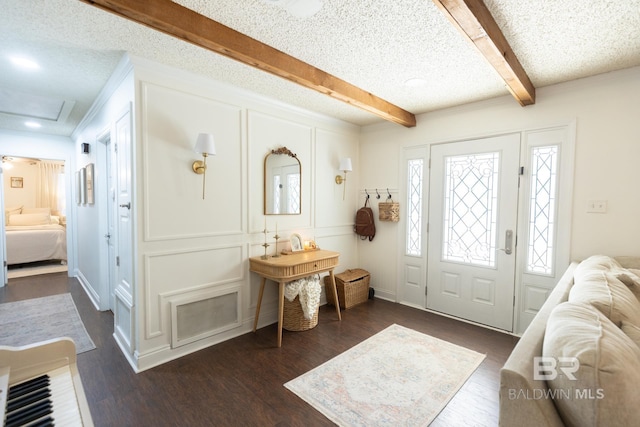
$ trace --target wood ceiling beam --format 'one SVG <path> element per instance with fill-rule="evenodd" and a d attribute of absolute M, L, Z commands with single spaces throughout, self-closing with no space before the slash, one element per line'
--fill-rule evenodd
<path fill-rule="evenodd" d="M 151 28 L 273 74 L 365 110 L 387 120 L 409 127 L 414 127 L 416 123 L 415 115 L 370 93 L 259 41 L 247 36 L 178 4 L 168 0 L 79 0 Z"/>
<path fill-rule="evenodd" d="M 526 73 L 494 19 L 482 0 L 433 0 L 436 5 L 463 35 L 474 45 L 505 81 L 511 93 L 522 106 L 530 105 L 535 103 L 535 88 Z"/>

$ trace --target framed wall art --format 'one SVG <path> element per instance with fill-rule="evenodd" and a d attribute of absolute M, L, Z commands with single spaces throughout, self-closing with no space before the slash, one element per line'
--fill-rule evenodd
<path fill-rule="evenodd" d="M 11 188 L 23 188 L 23 177 L 12 177 L 10 178 Z"/>
<path fill-rule="evenodd" d="M 85 167 L 86 171 L 86 204 L 94 204 L 94 164 L 90 163 Z"/>

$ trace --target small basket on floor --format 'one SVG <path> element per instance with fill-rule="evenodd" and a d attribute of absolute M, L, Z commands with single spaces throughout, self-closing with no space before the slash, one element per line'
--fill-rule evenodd
<path fill-rule="evenodd" d="M 290 301 L 284 297 L 283 322 L 282 328 L 289 331 L 305 331 L 314 328 L 318 323 L 318 309 L 316 308 L 314 316 L 310 319 L 305 318 L 298 295 L 294 300 Z"/>
<path fill-rule="evenodd" d="M 365 302 L 369 299 L 369 290 L 370 276 L 369 272 L 363 269 L 349 269 L 342 273 L 335 275 L 336 290 L 338 295 L 339 305 L 341 309 L 346 309 Z M 328 304 L 336 306 L 332 290 L 330 276 L 325 276 L 325 291 Z"/>

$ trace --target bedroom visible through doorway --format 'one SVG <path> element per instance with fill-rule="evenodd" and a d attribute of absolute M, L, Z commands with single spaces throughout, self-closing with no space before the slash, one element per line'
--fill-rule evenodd
<path fill-rule="evenodd" d="M 11 278 L 67 271 L 66 195 L 65 162 L 61 160 L 55 160 L 7 156 L 2 156 L 3 168 L 3 186 L 5 255 L 7 266 L 7 277 Z"/>

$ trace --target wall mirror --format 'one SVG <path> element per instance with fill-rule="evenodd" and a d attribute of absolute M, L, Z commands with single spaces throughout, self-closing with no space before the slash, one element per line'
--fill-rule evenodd
<path fill-rule="evenodd" d="M 271 151 L 265 158 L 264 165 L 264 215 L 292 215 L 301 214 L 301 165 L 299 160 L 295 154 L 285 147 L 282 147 Z"/>

